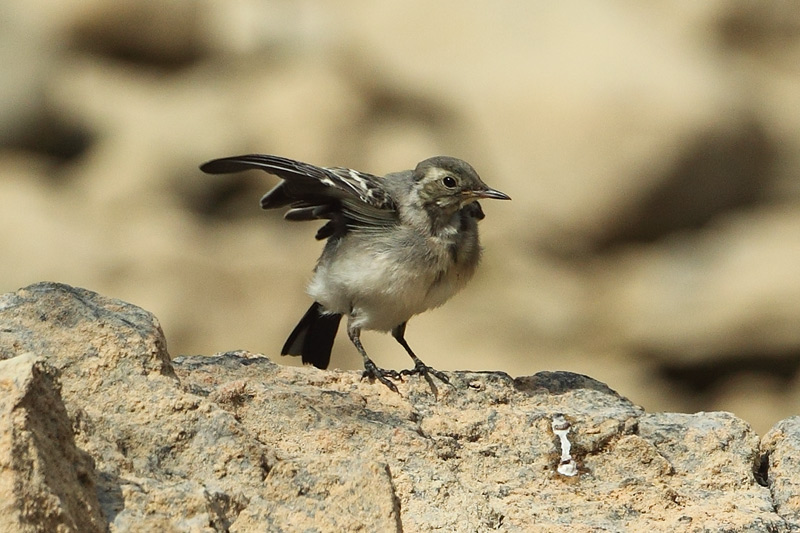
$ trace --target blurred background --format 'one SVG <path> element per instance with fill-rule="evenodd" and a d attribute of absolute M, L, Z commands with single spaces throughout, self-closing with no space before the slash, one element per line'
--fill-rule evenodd
<path fill-rule="evenodd" d="M 649 410 L 729 410 L 748 421 L 761 434 L 800 405 L 800 3 L 747 1 L 465 2 L 382 2 L 298 0 L 3 0 L 0 15 L 0 293 L 43 280 L 63 281 L 137 304 L 160 318 L 172 356 L 244 349 L 263 353 L 286 365 L 299 361 L 278 356 L 282 343 L 310 303 L 304 289 L 322 245 L 312 238 L 318 225 L 283 222 L 282 213 L 261 211 L 258 200 L 277 180 L 263 173 L 207 177 L 196 168 L 207 159 L 250 152 L 273 153 L 324 166 L 345 166 L 377 174 L 405 169 L 434 154 L 448 154 L 470 161 L 488 184 L 513 196 L 513 202 L 484 202 L 484 265 L 468 288 L 444 307 L 411 320 L 406 337 L 424 361 L 440 369 L 503 370 L 514 376 L 565 369 L 595 377 Z M 411 361 L 389 335 L 366 333 L 365 348 L 380 366 L 405 369 Z M 331 366 L 361 369 L 361 359 L 341 331 Z"/>

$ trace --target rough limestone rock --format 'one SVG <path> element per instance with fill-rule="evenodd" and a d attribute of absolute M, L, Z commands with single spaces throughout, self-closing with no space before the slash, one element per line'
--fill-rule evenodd
<path fill-rule="evenodd" d="M 361 379 L 359 373 L 278 366 L 264 356 L 241 352 L 170 359 L 157 319 L 140 308 L 81 289 L 53 283 L 42 283 L 0 296 L 0 469 L 0 531 L 146 531 L 248 532 L 279 531 L 663 531 L 790 532 L 800 528 L 797 499 L 800 424 L 795 418 L 782 421 L 761 441 L 746 423 L 729 413 L 648 413 L 589 377 L 565 372 L 546 372 L 514 379 L 501 372 L 452 372 L 449 385 L 413 377 L 398 384 L 400 394 Z"/>
<path fill-rule="evenodd" d="M 23 353 L 13 358 L 0 362 L 0 531 L 18 532 L 57 531 L 103 532 L 106 528 L 97 497 L 94 464 L 88 454 L 76 447 L 71 422 L 60 396 L 56 369 L 30 353 Z"/>
<path fill-rule="evenodd" d="M 800 524 L 800 417 L 796 416 L 781 421 L 766 434 L 762 440 L 762 447 L 765 462 L 764 466 L 770 473 L 770 488 L 772 492 L 775 507 L 780 516 L 792 524 Z"/>

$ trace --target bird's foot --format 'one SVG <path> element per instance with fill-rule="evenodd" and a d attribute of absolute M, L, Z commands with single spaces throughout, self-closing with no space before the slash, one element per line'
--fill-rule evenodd
<path fill-rule="evenodd" d="M 413 375 L 418 375 L 423 376 L 430 384 L 431 382 L 430 376 L 433 375 L 445 384 L 450 384 L 448 377 L 442 372 L 435 369 L 425 364 L 420 360 L 416 358 L 414 368 L 402 370 L 399 374 L 402 376 Z"/>
<path fill-rule="evenodd" d="M 365 362 L 365 369 L 362 374 L 362 379 L 367 378 L 372 380 L 376 379 L 386 386 L 395 393 L 399 393 L 399 392 L 395 384 L 387 378 L 397 379 L 401 379 L 401 374 L 394 370 L 388 370 L 377 367 L 370 359 Z"/>

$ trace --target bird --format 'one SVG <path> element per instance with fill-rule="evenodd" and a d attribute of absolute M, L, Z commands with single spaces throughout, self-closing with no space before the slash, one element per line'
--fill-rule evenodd
<path fill-rule="evenodd" d="M 282 180 L 261 198 L 262 209 L 287 208 L 284 218 L 290 221 L 326 221 L 316 232 L 316 240 L 327 240 L 306 290 L 314 301 L 285 342 L 280 354 L 302 356 L 302 362 L 324 370 L 328 367 L 335 336 L 343 316 L 347 318 L 347 335 L 363 359 L 363 378 L 376 379 L 395 392 L 399 391 L 391 379 L 398 380 L 408 375 L 421 375 L 433 386 L 431 374 L 446 384 L 450 382 L 445 374 L 423 363 L 405 340 L 406 325 L 411 317 L 442 305 L 465 286 L 475 273 L 482 252 L 478 234 L 478 222 L 485 216 L 478 200 L 488 199 L 511 200 L 508 195 L 486 185 L 471 165 L 456 157 L 436 156 L 423 160 L 412 169 L 379 176 L 342 167 L 322 167 L 275 155 L 251 154 L 213 159 L 201 165 L 200 169 L 207 174 L 224 174 L 256 169 L 275 175 Z M 361 341 L 361 330 L 389 331 L 412 359 L 415 367 L 399 372 L 378 367 L 367 354 Z"/>

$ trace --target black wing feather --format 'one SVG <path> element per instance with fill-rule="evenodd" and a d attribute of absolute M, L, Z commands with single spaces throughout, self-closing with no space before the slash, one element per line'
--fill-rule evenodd
<path fill-rule="evenodd" d="M 231 173 L 252 169 L 259 169 L 275 175 L 285 180 L 262 198 L 262 207 L 267 208 L 276 208 L 297 203 L 306 206 L 322 204 L 325 197 L 339 199 L 353 197 L 374 208 L 383 209 L 394 209 L 394 204 L 380 185 L 381 178 L 373 175 L 343 168 L 325 168 L 278 156 L 253 154 L 211 160 L 199 168 L 209 174 Z"/>
<path fill-rule="evenodd" d="M 275 175 L 284 180 L 262 197 L 261 204 L 264 209 L 291 207 L 285 216 L 289 220 L 327 219 L 331 220 L 317 234 L 317 239 L 323 239 L 355 227 L 385 226 L 397 223 L 396 204 L 381 185 L 381 177 L 340 167 L 325 168 L 278 156 L 251 154 L 212 160 L 202 165 L 200 170 L 211 174 L 230 173 L 253 169 L 259 169 Z"/>

